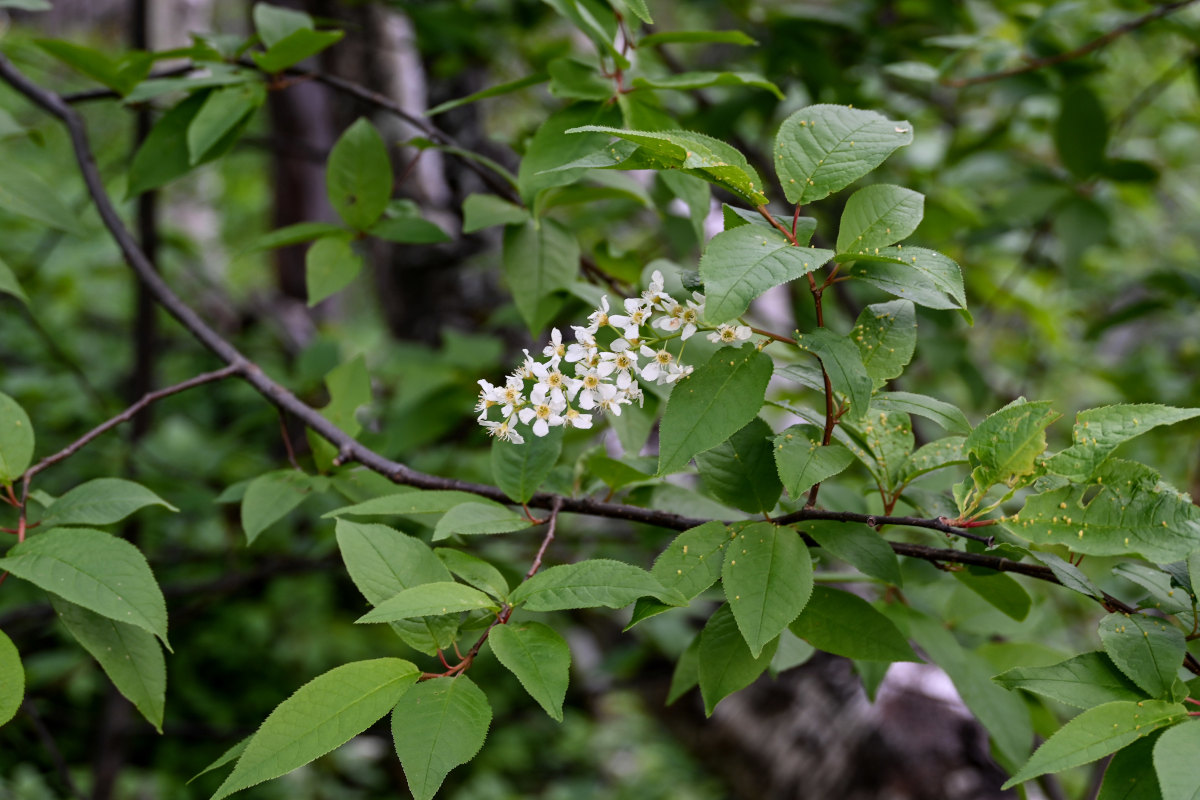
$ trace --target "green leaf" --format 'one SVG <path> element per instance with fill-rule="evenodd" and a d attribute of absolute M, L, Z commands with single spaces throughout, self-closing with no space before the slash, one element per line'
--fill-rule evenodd
<path fill-rule="evenodd" d="M 868 409 L 873 383 L 864 366 L 861 353 L 850 338 L 837 334 L 826 328 L 819 328 L 804 334 L 797 334 L 797 348 L 811 353 L 819 359 L 835 391 L 847 396 L 849 409 L 846 417 L 850 420 L 863 420 Z"/>
<path fill-rule="evenodd" d="M 790 497 L 798 499 L 812 486 L 840 473 L 854 461 L 854 455 L 842 445 L 835 442 L 822 446 L 822 431 L 810 425 L 794 425 L 776 436 L 774 442 L 774 455 L 779 476 Z"/>
<path fill-rule="evenodd" d="M 1003 573 L 982 569 L 978 573 L 970 570 L 956 572 L 952 573 L 958 581 L 1006 615 L 1015 620 L 1022 621 L 1027 617 L 1032 604 L 1032 599 L 1027 591 L 1012 577 Z"/>
<path fill-rule="evenodd" d="M 1038 694 L 1080 709 L 1085 709 L 1116 701 L 1137 701 L 1146 699 L 1145 694 L 1117 668 L 1105 654 L 1097 651 L 1083 654 L 1049 666 L 1033 667 L 1019 666 L 992 678 L 1000 685 L 1011 690 L 1020 689 Z"/>
<path fill-rule="evenodd" d="M 1177 408 L 1155 404 L 1124 404 L 1084 410 L 1078 413 L 1072 432 L 1072 445 L 1049 459 L 1046 466 L 1051 471 L 1077 482 L 1088 481 L 1118 446 L 1159 426 L 1170 425 L 1200 416 L 1200 409 Z"/>
<path fill-rule="evenodd" d="M 897 246 L 882 248 L 879 256 L 854 255 L 845 258 L 859 262 L 848 274 L 896 296 L 911 300 L 915 304 L 934 309 L 966 309 L 967 304 L 961 271 L 957 263 L 943 254 L 926 248 Z M 839 255 L 834 261 L 843 261 Z"/>
<path fill-rule="evenodd" d="M 1160 736 L 1153 748 L 1153 762 L 1163 800 L 1195 800 L 1200 797 L 1200 770 L 1197 770 L 1196 755 L 1200 750 L 1200 726 L 1190 721 L 1175 725 Z"/>
<path fill-rule="evenodd" d="M 657 174 L 661 180 L 675 196 L 687 205 L 692 228 L 698 243 L 705 240 L 704 226 L 710 210 L 711 202 L 711 192 L 708 183 L 697 177 L 678 171 L 662 171 Z"/>
<path fill-rule="evenodd" d="M 235 761 L 239 758 L 253 737 L 253 734 L 247 736 L 229 748 L 216 759 L 187 781 L 188 785 L 193 782 L 198 778 L 207 773 L 221 768 Z"/>
<path fill-rule="evenodd" d="M 603 606 L 611 608 L 621 608 L 644 596 L 654 597 L 669 605 L 687 605 L 687 600 L 679 591 L 666 588 L 648 572 L 630 564 L 607 559 L 591 559 L 572 564 L 556 566 L 543 570 L 517 587 L 510 595 L 510 603 L 515 606 L 520 605 L 530 611 L 549 611 Z"/>
<path fill-rule="evenodd" d="M 210 151 L 219 146 L 230 133 L 243 127 L 246 119 L 266 101 L 266 89 L 261 82 L 247 82 L 237 85 L 215 89 L 207 94 L 204 102 L 188 126 L 186 137 L 190 164 L 194 166 L 203 162 Z"/>
<path fill-rule="evenodd" d="M 866 466 L 880 486 L 890 491 L 899 486 L 911 462 L 915 442 L 910 419 L 907 414 L 879 411 L 873 408 L 862 424 L 854 424 L 846 426 L 855 432 L 861 440 L 866 442 L 868 454 L 851 444 L 850 449 Z"/>
<path fill-rule="evenodd" d="M 1100 621 L 1099 631 L 1104 650 L 1120 670 L 1151 697 L 1162 697 L 1169 692 L 1185 655 L 1186 643 L 1182 632 L 1159 618 L 1136 614 L 1111 613 Z"/>
<path fill-rule="evenodd" d="M 768 229 L 777 230 L 758 212 L 722 204 L 723 224 L 726 231 L 749 224 Z M 791 229 L 793 220 L 796 224 L 794 233 L 800 246 L 807 246 L 815 232 L 817 222 L 815 218 L 802 216 L 797 218 L 790 218 L 778 215 L 771 215 L 780 226 Z"/>
<path fill-rule="evenodd" d="M 742 86 L 762 89 L 770 92 L 780 100 L 784 99 L 783 94 L 775 84 L 759 74 L 751 72 L 716 71 L 690 71 L 659 77 L 635 77 L 632 83 L 634 88 L 645 88 L 665 90 L 691 91 L 714 86 Z"/>
<path fill-rule="evenodd" d="M 1049 568 L 1062 585 L 1072 590 L 1101 601 L 1104 596 L 1103 592 L 1076 566 L 1054 554 L 1046 552 L 1031 552 L 1032 557 L 1039 561 Z"/>
<path fill-rule="evenodd" d="M 254 4 L 252 15 L 257 34 L 268 49 L 297 31 L 314 29 L 314 21 L 308 14 L 290 9 L 261 2 Z"/>
<path fill-rule="evenodd" d="M 42 177 L 18 164 L 16 159 L 10 157 L 0 161 L 0 209 L 28 218 L 60 231 L 79 234 L 83 231 L 77 213 L 68 208 L 60 199 L 57 189 L 48 185 Z"/>
<path fill-rule="evenodd" d="M 503 243 L 503 266 L 506 279 L 518 310 L 532 334 L 546 327 L 557 312 L 561 302 L 554 294 L 569 287 L 579 271 L 580 247 L 573 233 L 554 220 L 541 220 L 539 225 L 530 220 L 521 226 L 506 226 Z"/>
<path fill-rule="evenodd" d="M 240 790 L 285 774 L 333 750 L 364 731 L 385 715 L 408 692 L 421 672 L 410 662 L 395 658 L 380 658 L 341 665 L 308 682 L 275 708 L 255 733 L 230 774 L 210 799 L 218 800 Z"/>
<path fill-rule="evenodd" d="M 788 626 L 791 632 L 820 650 L 858 660 L 895 662 L 896 661 L 921 661 L 892 621 L 877 611 L 866 601 L 851 593 L 817 585 L 800 615 Z"/>
<path fill-rule="evenodd" d="M 152 505 L 161 505 L 172 511 L 179 511 L 145 486 L 127 480 L 112 478 L 102 478 L 92 480 L 75 487 L 60 497 L 51 505 L 42 521 L 43 525 L 105 525 L 117 522 L 142 508 Z"/>
<path fill-rule="evenodd" d="M 438 522 L 434 530 L 433 540 L 438 541 L 446 539 L 453 535 L 481 535 L 505 533 L 526 529 L 532 524 L 527 518 L 511 511 L 502 505 L 476 497 L 476 501 L 459 504 L 448 510 Z"/>
<path fill-rule="evenodd" d="M 752 225 L 746 225 L 717 234 L 709 243 L 699 266 L 706 293 L 705 318 L 712 324 L 725 323 L 744 314 L 751 301 L 769 289 L 803 276 L 821 267 L 834 255 L 832 251 L 794 246 L 779 232 Z"/>
<path fill-rule="evenodd" d="M 34 42 L 40 48 L 82 74 L 104 85 L 122 95 L 126 95 L 147 76 L 152 64 L 152 57 L 146 53 L 136 51 L 117 56 L 70 42 L 51 39 L 39 39 Z"/>
<path fill-rule="evenodd" d="M 863 365 L 868 375 L 877 382 L 883 382 L 901 375 L 906 365 L 911 361 L 916 346 L 916 329 L 915 310 L 911 300 L 895 300 L 887 303 L 869 305 L 860 313 L 851 334 L 861 353 Z"/>
<path fill-rule="evenodd" d="M 162 651 L 154 636 L 138 627 L 101 616 L 51 594 L 51 602 L 59 619 L 75 639 L 95 658 L 114 685 L 161 734 L 165 701 L 166 679 L 166 666 Z"/>
<path fill-rule="evenodd" d="M 858 523 L 842 523 L 827 521 L 812 521 L 804 523 L 803 530 L 825 550 L 836 558 L 846 562 L 865 574 L 897 586 L 903 586 L 903 581 L 896 555 L 883 537 L 871 528 Z"/>
<path fill-rule="evenodd" d="M 598 478 L 615 491 L 620 489 L 630 484 L 650 480 L 651 474 L 639 470 L 622 461 L 610 458 L 603 454 L 603 450 L 599 450 L 588 456 L 585 462 L 589 473 Z"/>
<path fill-rule="evenodd" d="M 724 523 L 713 520 L 683 532 L 657 557 L 650 572 L 665 588 L 679 591 L 687 600 L 691 600 L 714 584 L 720 576 L 725 544 L 732 539 Z"/>
<path fill-rule="evenodd" d="M 278 73 L 326 49 L 341 40 L 344 35 L 343 31 L 319 31 L 300 29 L 291 33 L 271 46 L 265 53 L 252 53 L 251 57 L 261 70 L 268 73 Z"/>
<path fill-rule="evenodd" d="M 1054 128 L 1054 141 L 1061 161 L 1077 179 L 1087 179 L 1104 166 L 1109 132 L 1107 119 L 1104 108 L 1095 93 L 1085 84 L 1077 83 L 1065 89 L 1061 98 L 1060 113 Z"/>
<path fill-rule="evenodd" d="M 1151 736 L 1139 740 L 1117 752 L 1108 765 L 1104 774 L 1104 780 L 1096 800 L 1164 800 L 1155 771 L 1152 754 L 1156 741 L 1155 737 Z"/>
<path fill-rule="evenodd" d="M 550 474 L 562 451 L 562 443 L 565 427 L 554 427 L 545 437 L 530 436 L 520 445 L 497 438 L 493 440 L 491 452 L 491 467 L 494 484 L 516 503 L 526 503 L 537 491 Z"/>
<path fill-rule="evenodd" d="M 25 675 L 19 653 L 11 640 L 4 632 L 0 630 L 0 727 L 14 718 L 23 701 L 25 685 Z"/>
<path fill-rule="evenodd" d="M 923 218 L 924 194 L 890 184 L 874 184 L 858 190 L 847 201 L 841 217 L 836 248 L 839 253 L 866 254 L 901 241 L 913 233 Z"/>
<path fill-rule="evenodd" d="M 389 241 L 402 244 L 434 244 L 451 241 L 450 237 L 435 223 L 416 216 L 404 216 L 393 218 L 384 218 L 375 223 L 367 232 L 371 235 Z"/>
<path fill-rule="evenodd" d="M 1178 587 L 1172 579 L 1172 575 L 1162 569 L 1131 561 L 1118 563 L 1112 570 L 1113 574 L 1144 587 L 1150 594 L 1140 605 L 1149 606 L 1169 614 L 1192 610 L 1193 600 L 1189 589 Z M 1185 570 L 1184 585 L 1188 583 Z"/>
<path fill-rule="evenodd" d="M 770 442 L 772 434 L 770 426 L 758 417 L 735 433 L 726 441 L 696 456 L 698 470 L 707 492 L 722 502 L 749 513 L 764 513 L 774 509 L 783 488 L 777 475 Z"/>
<path fill-rule="evenodd" d="M 695 30 L 691 31 L 669 31 L 657 32 L 643 37 L 638 41 L 638 45 L 646 47 L 672 43 L 685 44 L 727 44 L 749 46 L 758 44 L 758 42 L 743 32 L 737 31 L 724 31 Z"/>
<path fill-rule="evenodd" d="M 467 234 L 497 225 L 521 225 L 530 219 L 529 213 L 523 208 L 493 195 L 469 194 L 463 203 L 463 233 Z"/>
<path fill-rule="evenodd" d="M 764 185 L 754 169 L 737 149 L 717 139 L 695 132 L 679 130 L 663 131 L 633 131 L 597 126 L 584 126 L 567 132 L 599 132 L 606 133 L 640 146 L 637 150 L 632 152 L 619 147 L 609 151 L 615 153 L 608 165 L 619 164 L 625 168 L 679 169 L 686 173 L 718 185 L 746 200 L 753 206 L 763 205 L 768 201 L 762 190 Z"/>
<path fill-rule="evenodd" d="M 462 551 L 448 548 L 436 548 L 433 552 L 452 574 L 467 583 L 499 600 L 507 599 L 509 591 L 508 582 L 496 567 L 480 558 Z"/>
<path fill-rule="evenodd" d="M 551 628 L 539 622 L 511 622 L 494 627 L 488 640 L 498 660 L 516 676 L 526 690 L 554 720 L 561 722 L 563 718 L 562 708 L 569 680 L 570 650 L 566 640 Z"/>
<path fill-rule="evenodd" d="M 906 392 L 884 392 L 873 396 L 871 403 L 872 407 L 882 411 L 905 413 L 920 416 L 933 421 L 949 433 L 966 435 L 970 433 L 971 426 L 964 413 L 958 408 L 950 404 L 925 395 Z"/>
<path fill-rule="evenodd" d="M 698 679 L 707 717 L 711 716 L 716 705 L 727 696 L 751 684 L 769 665 L 777 647 L 777 640 L 766 644 L 757 658 L 753 656 L 741 634 L 729 605 L 722 605 L 711 617 L 699 635 L 698 660 Z"/>
<path fill-rule="evenodd" d="M 338 225 L 322 222 L 301 222 L 272 231 L 258 238 L 244 251 L 246 254 L 303 243 L 328 236 L 346 235 L 346 229 Z"/>
<path fill-rule="evenodd" d="M 1029 760 L 1002 788 L 1007 789 L 1046 773 L 1057 772 L 1092 762 L 1160 729 L 1186 719 L 1186 709 L 1180 705 L 1152 700 L 1137 702 L 1122 701 L 1109 703 L 1086 710 L 1071 720 L 1039 747 Z"/>
<path fill-rule="evenodd" d="M 526 206 L 536 210 L 535 200 L 543 189 L 574 183 L 586 173 L 587 168 L 557 169 L 604 147 L 609 140 L 609 136 L 599 133 L 572 136 L 565 133 L 580 126 L 612 124 L 618 119 L 618 110 L 607 104 L 579 101 L 549 116 L 528 144 L 518 171 L 519 193 Z"/>
<path fill-rule="evenodd" d="M 421 491 L 404 489 L 395 493 L 378 497 L 356 504 L 336 509 L 325 514 L 324 518 L 340 517 L 345 515 L 364 516 L 402 516 L 419 518 L 434 514 L 441 514 L 458 505 L 467 502 L 493 502 L 472 493 L 451 490 L 439 491 Z"/>
<path fill-rule="evenodd" d="M 608 0 L 616 10 L 624 9 L 648 25 L 653 24 L 653 19 L 647 6 L 645 0 Z"/>
<path fill-rule="evenodd" d="M 351 237 L 344 234 L 336 234 L 317 239 L 308 249 L 305 256 L 306 284 L 309 307 L 314 306 L 320 302 L 347 287 L 362 270 L 364 263 L 362 258 L 351 245 Z"/>
<path fill-rule="evenodd" d="M 378 604 L 376 608 L 359 618 L 356 623 L 369 623 L 388 622 L 430 616 L 437 616 L 484 609 L 499 611 L 499 604 L 478 589 L 451 581 L 420 584 L 404 590 Z"/>
<path fill-rule="evenodd" d="M 768 644 L 801 613 L 813 591 L 813 574 L 811 558 L 805 545 L 793 529 L 760 522 L 748 526 L 731 538 L 722 570 L 722 581 L 727 600 L 752 655 L 757 659 Z"/>
<path fill-rule="evenodd" d="M 1039 544 L 1063 544 L 1075 552 L 1091 555 L 1114 555 L 1139 554 L 1155 563 L 1168 563 L 1182 559 L 1200 546 L 1200 512 L 1185 495 L 1158 481 L 1158 474 L 1144 466 L 1111 458 L 1100 468 L 1095 484 L 1067 486 L 1029 497 L 1024 507 L 1005 527 L 1016 535 Z"/>
<path fill-rule="evenodd" d="M 1026 402 L 1024 398 L 1019 398 L 1000 410 L 988 416 L 969 434 L 964 444 L 964 451 L 974 456 L 978 464 L 972 471 L 972 478 L 980 497 L 987 488 L 1001 482 L 1010 488 L 1021 484 L 1021 479 L 1036 472 L 1035 462 L 1046 448 L 1045 429 L 1060 416 L 1047 401 Z"/>
<path fill-rule="evenodd" d="M 596 101 L 604 101 L 609 99 L 617 92 L 612 80 L 601 75 L 592 64 L 569 57 L 553 59 L 548 65 L 548 71 L 551 79 L 550 92 L 557 97 Z"/>
<path fill-rule="evenodd" d="M 163 642 L 167 643 L 167 613 L 164 598 L 144 555 L 132 544 L 102 531 L 83 528 L 59 528 L 33 536 L 9 549 L 0 562 L 0 571 L 7 571 L 48 591 L 105 617 L 134 625 L 158 636 Z"/>
<path fill-rule="evenodd" d="M 289 469 L 270 472 L 257 477 L 247 486 L 241 505 L 241 522 L 249 544 L 253 543 L 259 534 L 304 502 L 312 487 L 308 476 L 296 470 Z"/>
<path fill-rule="evenodd" d="M 336 536 L 339 549 L 353 583 L 372 605 L 377 605 L 411 587 L 434 582 L 448 582 L 452 580 L 451 574 L 430 548 L 419 540 L 384 525 L 359 523 L 340 519 L 336 523 Z"/>
<path fill-rule="evenodd" d="M 0 391 L 0 484 L 11 484 L 22 476 L 32 461 L 35 441 L 34 430 L 27 413 L 14 399 Z"/>
<path fill-rule="evenodd" d="M 701 636 L 697 633 L 680 656 L 672 675 L 665 705 L 671 705 L 681 696 L 699 683 L 699 653 Z M 737 641 L 744 647 L 744 643 L 737 634 Z M 736 625 L 732 632 L 736 635 Z"/>
<path fill-rule="evenodd" d="M 723 348 L 716 351 L 711 358 L 675 386 L 668 400 L 660 427 L 660 450 L 658 474 L 662 475 L 685 467 L 692 457 L 723 442 L 755 418 L 760 410 L 773 367 L 771 358 L 758 350 L 750 343 L 738 349 Z"/>
<path fill-rule="evenodd" d="M 210 148 L 197 164 L 192 162 L 188 144 L 189 130 L 212 90 L 201 90 L 190 95 L 164 114 L 155 124 L 135 155 L 128 174 L 127 198 L 131 198 L 150 190 L 156 189 L 187 173 L 200 163 L 208 163 L 231 149 L 251 115 L 244 116 L 241 123 L 227 132 L 220 142 Z"/>
<path fill-rule="evenodd" d="M 769 668 L 773 677 L 783 672 L 802 665 L 811 659 L 816 654 L 817 649 L 807 642 L 798 637 L 787 628 L 780 635 L 779 642 Z"/>
<path fill-rule="evenodd" d="M 345 223 L 356 230 L 367 230 L 380 218 L 388 204 L 393 188 L 393 176 L 387 148 L 375 127 L 365 118 L 360 118 L 345 131 L 334 146 L 328 158 L 326 177 L 328 198 L 334 209 Z"/>
<path fill-rule="evenodd" d="M 476 102 L 480 100 L 507 94 L 548 81 L 548 75 L 544 73 L 536 73 L 525 77 L 491 87 L 469 95 L 442 103 L 426 111 L 424 116 L 432 117 L 461 106 Z"/>
<path fill-rule="evenodd" d="M 8 265 L 0 258 L 0 293 L 6 293 L 18 299 L 27 306 L 29 305 L 29 299 L 22 289 L 16 276 Z"/>
<path fill-rule="evenodd" d="M 964 435 L 944 437 L 926 444 L 910 454 L 900 473 L 901 483 L 907 483 L 926 473 L 952 465 L 967 463 L 967 458 L 963 452 Z M 878 408 L 874 397 L 872 407 Z"/>
<path fill-rule="evenodd" d="M 437 678 L 420 683 L 400 699 L 392 714 L 392 732 L 396 751 L 405 773 L 409 788 L 416 800 L 431 800 L 450 771 L 455 767 L 470 761 L 483 746 L 492 717 L 492 710 L 483 692 L 465 674 L 450 678 Z"/>
<path fill-rule="evenodd" d="M 809 204 L 845 187 L 874 169 L 898 148 L 912 143 L 912 126 L 906 121 L 892 121 L 875 112 L 834 105 L 820 104 L 803 108 L 789 116 L 781 126 L 775 143 L 776 167 L 787 201 L 798 204 Z"/>

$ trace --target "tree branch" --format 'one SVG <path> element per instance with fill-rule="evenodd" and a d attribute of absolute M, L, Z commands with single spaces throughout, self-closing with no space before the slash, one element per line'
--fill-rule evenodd
<path fill-rule="evenodd" d="M 1171 14 L 1197 1 L 1195 0 L 1178 0 L 1174 2 L 1161 5 L 1144 15 L 1122 25 L 1073 50 L 1042 58 L 1031 59 L 1021 66 L 986 74 L 956 79 L 942 79 L 942 85 L 955 88 L 962 88 L 1003 79 L 1035 71 L 1050 66 L 1079 58 L 1104 47 L 1118 38 L 1151 22 Z"/>

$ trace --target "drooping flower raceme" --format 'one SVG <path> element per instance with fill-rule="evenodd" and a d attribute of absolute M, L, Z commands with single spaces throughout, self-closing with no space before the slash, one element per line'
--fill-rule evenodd
<path fill-rule="evenodd" d="M 552 426 L 569 426 L 584 429 L 592 428 L 594 412 L 620 415 L 622 406 L 644 400 L 638 379 L 669 385 L 689 375 L 693 368 L 667 349 L 666 342 L 675 338 L 685 342 L 699 330 L 714 330 L 706 337 L 713 342 L 733 344 L 751 338 L 752 330 L 744 325 L 725 324 L 712 328 L 702 323 L 705 297 L 697 292 L 682 304 L 665 292 L 662 272 L 654 271 L 649 288 L 638 297 L 624 299 L 620 307 L 625 313 L 611 314 L 608 296 L 602 297 L 600 306 L 588 317 L 588 326 L 571 326 L 576 341 L 567 343 L 559 329 L 554 328 L 538 362 L 526 349 L 523 362 L 499 387 L 479 379 L 481 390 L 476 407 L 479 422 L 494 436 L 517 444 L 525 441 L 517 424 L 528 426 L 536 436 L 546 436 Z M 610 344 L 601 345 L 598 335 L 603 330 L 613 331 Z"/>

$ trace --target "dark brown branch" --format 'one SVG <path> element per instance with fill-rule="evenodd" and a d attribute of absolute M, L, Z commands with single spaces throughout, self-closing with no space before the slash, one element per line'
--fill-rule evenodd
<path fill-rule="evenodd" d="M 204 384 L 235 376 L 239 370 L 233 366 L 228 366 L 219 370 L 202 374 L 181 383 L 148 393 L 117 415 L 104 422 L 58 452 L 41 460 L 27 470 L 24 477 L 28 479 L 45 469 L 73 455 L 96 438 L 120 424 L 130 420 L 146 407 L 164 398 Z"/>
<path fill-rule="evenodd" d="M 1030 59 L 1021 66 L 986 74 L 962 78 L 941 80 L 943 85 L 955 88 L 961 88 L 999 80 L 1035 71 L 1043 68 L 1079 58 L 1104 47 L 1118 38 L 1156 20 L 1169 15 L 1197 1 L 1195 0 L 1178 0 L 1174 2 L 1161 5 L 1144 15 L 1122 25 L 1073 50 L 1042 58 Z"/>

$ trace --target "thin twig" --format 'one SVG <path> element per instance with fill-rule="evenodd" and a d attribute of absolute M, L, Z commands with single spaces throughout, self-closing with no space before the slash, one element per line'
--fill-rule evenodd
<path fill-rule="evenodd" d="M 1118 27 L 1075 49 L 1043 58 L 1030 59 L 1021 66 L 995 72 L 970 77 L 941 80 L 942 85 L 957 88 L 961 88 L 999 80 L 1035 71 L 1043 68 L 1079 58 L 1104 47 L 1116 39 L 1149 23 L 1173 13 L 1197 1 L 1195 0 L 1178 0 L 1177 2 L 1164 4 L 1145 14 Z"/>
<path fill-rule="evenodd" d="M 133 418 L 143 409 L 155 402 L 164 398 L 204 384 L 224 379 L 236 375 L 239 369 L 231 365 L 218 370 L 202 374 L 180 383 L 147 394 L 120 413 L 96 427 L 58 452 L 41 460 L 27 470 L 24 476 L 27 480 L 47 468 L 73 455 L 89 443 L 116 426 Z"/>

